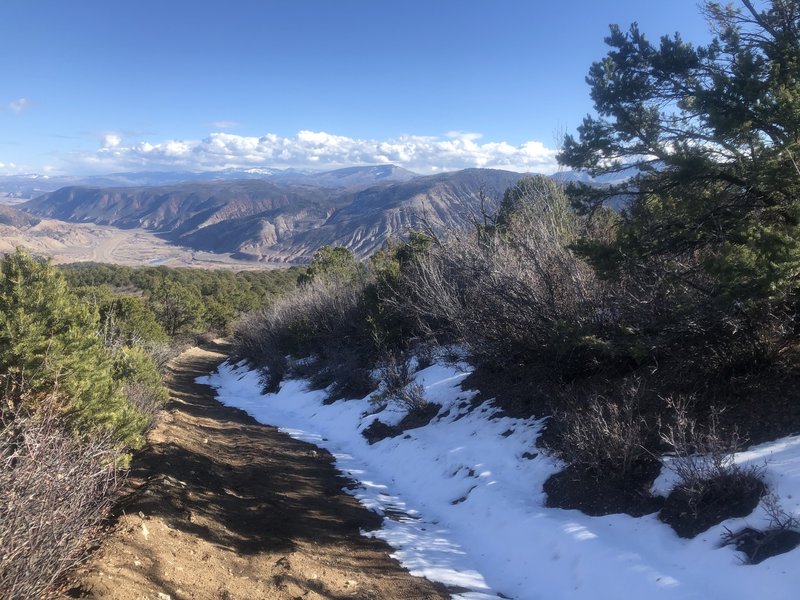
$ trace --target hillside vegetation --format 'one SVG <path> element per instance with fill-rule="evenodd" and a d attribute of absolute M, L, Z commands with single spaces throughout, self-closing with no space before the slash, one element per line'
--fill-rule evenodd
<path fill-rule="evenodd" d="M 683 535 L 692 535 L 725 518 L 726 510 L 752 510 L 766 488 L 756 471 L 737 468 L 729 456 L 744 443 L 794 432 L 800 425 L 797 397 L 800 281 L 800 210 L 795 157 L 800 130 L 797 84 L 800 72 L 800 9 L 793 3 L 775 0 L 762 12 L 745 1 L 740 9 L 706 2 L 704 8 L 718 36 L 707 47 L 694 47 L 675 35 L 652 45 L 634 25 L 627 33 L 612 26 L 607 56 L 591 67 L 589 79 L 598 116 L 586 117 L 576 136 L 567 136 L 559 159 L 566 165 L 607 179 L 624 172 L 630 176 L 606 188 L 575 184 L 563 188 L 544 177 L 528 177 L 508 189 L 497 209 L 474 220 L 470 232 L 427 230 L 377 253 L 363 266 L 343 247 L 318 252 L 299 291 L 240 324 L 236 333 L 239 354 L 264 367 L 265 386 L 274 390 L 285 373 L 310 377 L 333 398 L 367 394 L 376 367 L 390 381 L 376 402 L 398 402 L 422 419 L 429 413 L 420 390 L 409 387 L 410 356 L 441 346 L 467 355 L 478 368 L 474 383 L 516 413 L 554 416 L 541 443 L 571 466 L 546 484 L 550 504 L 601 514 L 613 510 L 641 514 L 656 510 Z M 679 483 L 668 499 L 652 497 L 650 487 L 664 453 L 671 453 L 681 466 Z M 617 213 L 606 205 L 622 198 L 625 207 Z M 708 462 L 694 462 L 697 453 L 708 456 Z"/>
<path fill-rule="evenodd" d="M 798 539 L 798 518 L 783 511 L 758 467 L 741 467 L 731 456 L 744 445 L 800 431 L 800 85 L 800 6 L 796 1 L 770 0 L 762 10 L 743 0 L 739 7 L 703 2 L 715 38 L 706 46 L 692 46 L 676 34 L 652 43 L 633 25 L 626 31 L 612 25 L 607 55 L 591 67 L 588 78 L 596 113 L 563 141 L 560 162 L 610 185 L 561 184 L 548 177 L 492 172 L 491 184 L 505 191 L 495 204 L 476 170 L 423 178 L 381 170 L 369 176 L 400 178 L 360 190 L 318 187 L 304 202 L 294 203 L 301 176 L 288 187 L 262 182 L 192 184 L 191 190 L 60 190 L 29 205 L 43 214 L 148 227 L 194 244 L 266 257 L 312 258 L 307 267 L 265 272 L 227 272 L 79 265 L 56 268 L 19 250 L 0 259 L 0 586 L 10 599 L 53 596 L 65 571 L 83 559 L 119 487 L 119 479 L 165 398 L 160 369 L 176 346 L 209 331 L 232 333 L 237 357 L 260 367 L 263 388 L 276 391 L 287 376 L 308 378 L 332 400 L 361 397 L 377 410 L 398 406 L 404 415 L 400 423 L 374 421 L 362 433 L 370 444 L 430 421 L 438 412 L 413 374 L 434 356 L 470 361 L 476 368 L 468 382 L 512 416 L 550 417 L 538 445 L 567 466 L 544 482 L 548 505 L 593 513 L 657 514 L 682 537 L 694 536 L 732 515 L 746 516 L 765 501 L 775 529 Z M 665 463 L 674 471 L 675 483 L 666 497 L 655 494 L 652 483 Z M 382 241 L 416 227 L 403 241 Z M 341 173 L 345 183 L 364 174 Z"/>
<path fill-rule="evenodd" d="M 9 598 L 39 597 L 48 592 L 62 573 L 80 560 L 94 536 L 117 485 L 117 468 L 126 465 L 130 453 L 143 445 L 145 432 L 166 395 L 155 361 L 141 348 L 118 338 L 112 345 L 102 337 L 97 310 L 79 300 L 58 270 L 19 251 L 0 260 L 0 370 L 2 382 L 2 404 L 0 408 L 0 537 L 3 541 L 3 556 L 0 565 L 0 587 Z"/>
<path fill-rule="evenodd" d="M 165 334 L 172 338 L 214 330 L 219 333 L 225 333 L 231 321 L 241 314 L 273 302 L 278 296 L 295 287 L 302 270 L 297 267 L 277 270 L 233 272 L 227 270 L 177 269 L 165 267 L 130 267 L 102 264 L 76 263 L 60 267 L 65 278 L 78 295 L 98 308 L 102 322 L 108 325 L 140 329 L 128 333 L 152 340 L 163 340 Z M 142 319 L 140 323 L 130 324 L 132 320 Z"/>
<path fill-rule="evenodd" d="M 144 445 L 145 435 L 167 396 L 160 370 L 181 344 L 206 331 L 224 332 L 230 321 L 243 311 L 268 302 L 296 284 L 298 273 L 291 270 L 232 274 L 226 271 L 172 270 L 163 267 L 140 269 L 86 264 L 56 268 L 19 250 L 0 259 L 0 528 L 3 552 L 0 558 L 0 587 L 7 598 L 36 598 L 53 594 L 63 573 L 81 561 L 97 538 L 132 454 Z"/>

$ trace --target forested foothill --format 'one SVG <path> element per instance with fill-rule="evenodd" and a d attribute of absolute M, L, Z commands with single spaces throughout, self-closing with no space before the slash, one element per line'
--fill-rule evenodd
<path fill-rule="evenodd" d="M 562 165 L 618 182 L 612 185 L 571 184 L 565 188 L 542 176 L 526 177 L 474 219 L 472 230 L 439 235 L 424 230 L 382 250 L 363 265 L 341 247 L 319 251 L 297 292 L 241 322 L 235 332 L 237 352 L 264 369 L 264 387 L 275 390 L 285 375 L 309 377 L 334 399 L 360 396 L 374 389 L 376 371 L 384 381 L 374 403 L 398 402 L 423 417 L 431 414 L 421 390 L 409 388 L 414 366 L 432 354 L 465 357 L 477 368 L 468 384 L 499 401 L 510 414 L 551 416 L 540 445 L 570 465 L 545 484 L 549 504 L 599 514 L 622 512 L 638 515 L 656 512 L 682 535 L 691 536 L 730 516 L 748 514 L 769 490 L 758 469 L 737 467 L 731 455 L 746 445 L 797 432 L 799 427 L 800 247 L 800 5 L 784 0 L 772 0 L 763 10 L 744 0 L 737 7 L 708 2 L 702 5 L 715 36 L 707 46 L 694 46 L 676 34 L 652 43 L 633 24 L 627 31 L 612 26 L 606 56 L 592 66 L 587 78 L 597 114 L 586 117 L 575 135 L 566 135 L 559 158 Z M 667 499 L 649 491 L 666 454 L 679 482 Z M 367 434 L 376 439 L 399 431 L 377 423 Z M 776 529 L 796 526 L 794 520 L 775 518 Z"/>
<path fill-rule="evenodd" d="M 195 337 L 206 333 L 223 334 L 233 317 L 268 302 L 296 284 L 298 273 L 292 269 L 249 273 L 121 267 L 106 265 L 75 265 L 58 268 L 21 250 L 0 259 L 0 383 L 2 391 L 0 410 L 0 540 L 2 544 L 0 587 L 7 598 L 38 598 L 55 592 L 62 574 L 83 560 L 89 547 L 95 542 L 120 486 L 132 454 L 145 444 L 145 435 L 168 395 L 161 378 L 166 362 Z"/>
<path fill-rule="evenodd" d="M 104 323 L 120 322 L 119 326 L 139 328 L 138 334 L 152 341 L 160 341 L 212 331 L 224 334 L 233 320 L 243 313 L 250 312 L 270 303 L 284 292 L 294 287 L 304 270 L 300 267 L 272 270 L 235 272 L 223 270 L 157 267 L 135 267 L 90 263 L 74 263 L 60 268 L 65 278 L 78 295 L 96 306 Z"/>

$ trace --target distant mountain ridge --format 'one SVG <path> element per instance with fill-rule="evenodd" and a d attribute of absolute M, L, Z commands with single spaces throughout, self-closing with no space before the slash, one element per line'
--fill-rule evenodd
<path fill-rule="evenodd" d="M 384 181 L 406 181 L 419 175 L 395 165 L 374 165 L 361 167 L 354 167 L 325 171 L 305 171 L 264 167 L 245 169 L 229 169 L 200 172 L 177 171 L 173 172 L 138 172 L 85 176 L 52 176 L 36 174 L 0 176 L 0 193 L 28 199 L 66 187 L 126 187 L 172 185 L 181 183 L 244 180 L 258 180 L 333 188 L 363 186 Z"/>
<path fill-rule="evenodd" d="M 331 206 L 330 193 L 321 188 L 293 189 L 258 180 L 235 180 L 220 182 L 189 183 L 159 186 L 107 188 L 91 187 L 66 187 L 43 195 L 22 205 L 25 210 L 39 216 L 77 222 L 88 222 L 125 228 L 140 227 L 164 233 L 180 234 L 225 220 L 277 209 L 289 211 L 312 208 L 324 204 L 323 213 Z"/>
<path fill-rule="evenodd" d="M 492 169 L 471 169 L 422 177 L 392 164 L 344 169 L 322 173 L 283 172 L 250 179 L 198 181 L 154 186 L 120 187 L 96 187 L 70 186 L 40 196 L 22 205 L 26 211 L 39 216 L 75 222 L 89 222 L 125 228 L 139 227 L 158 232 L 173 242 L 196 249 L 232 253 L 238 257 L 263 261 L 306 262 L 322 246 L 335 244 L 350 248 L 360 257 L 368 256 L 391 238 L 405 235 L 423 221 L 435 229 L 468 227 L 472 214 L 479 210 L 482 197 L 498 198 L 524 174 Z"/>

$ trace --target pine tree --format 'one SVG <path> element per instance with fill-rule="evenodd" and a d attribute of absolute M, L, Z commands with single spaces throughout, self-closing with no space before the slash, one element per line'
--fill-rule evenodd
<path fill-rule="evenodd" d="M 109 433 L 122 446 L 135 447 L 141 443 L 141 432 L 146 420 L 125 400 L 120 381 L 114 379 L 112 353 L 102 344 L 97 313 L 81 302 L 68 290 L 63 276 L 49 264 L 36 260 L 20 249 L 0 260 L 0 373 L 4 381 L 3 418 L 8 419 L 19 413 L 34 414 L 46 405 L 62 413 L 76 433 L 83 434 L 102 431 Z"/>
<path fill-rule="evenodd" d="M 203 316 L 203 303 L 200 295 L 194 287 L 187 285 L 182 285 L 170 279 L 162 278 L 154 287 L 150 295 L 149 302 L 161 325 L 168 334 L 173 337 L 182 333 L 194 331 L 201 323 Z"/>
<path fill-rule="evenodd" d="M 678 36 L 662 37 L 658 46 L 651 43 L 634 23 L 626 34 L 614 25 L 606 41 L 611 48 L 605 59 L 592 65 L 588 79 L 597 115 L 585 117 L 576 137 L 567 135 L 559 158 L 562 163 L 597 176 L 615 174 L 631 178 L 606 188 L 577 184 L 570 189 L 576 207 L 588 213 L 613 197 L 628 203 L 612 244 L 584 244 L 583 250 L 606 274 L 627 266 L 656 279 L 664 277 L 680 288 L 710 298 L 719 298 L 738 310 L 791 300 L 797 294 L 800 275 L 800 4 L 791 0 L 771 0 L 762 11 L 749 0 L 742 0 L 739 9 L 708 1 L 703 7 L 716 36 L 710 45 L 695 47 Z"/>
<path fill-rule="evenodd" d="M 340 246 L 324 246 L 315 253 L 310 264 L 305 273 L 299 279 L 299 283 L 308 283 L 323 278 L 343 281 L 356 279 L 364 274 L 364 269 L 351 250 Z"/>

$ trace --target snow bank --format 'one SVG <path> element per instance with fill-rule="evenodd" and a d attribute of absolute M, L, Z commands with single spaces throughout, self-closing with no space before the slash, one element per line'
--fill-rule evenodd
<path fill-rule="evenodd" d="M 293 436 L 327 449 L 335 456 L 338 468 L 359 484 L 351 491 L 363 505 L 385 516 L 381 530 L 365 533 L 385 540 L 395 549 L 394 556 L 413 573 L 451 586 L 453 597 L 474 600 L 493 598 L 542 599 L 707 599 L 796 598 L 800 584 L 797 551 L 778 556 L 753 566 L 743 566 L 741 556 L 730 547 L 718 548 L 723 528 L 764 527 L 767 518 L 760 507 L 750 518 L 729 520 L 692 540 L 681 539 L 653 515 L 637 518 L 621 515 L 591 518 L 579 512 L 544 508 L 543 482 L 560 467 L 555 460 L 537 452 L 535 444 L 542 422 L 502 417 L 490 402 L 469 411 L 469 401 L 474 393 L 460 390 L 460 383 L 468 375 L 467 366 L 452 367 L 436 364 L 417 373 L 416 380 L 425 387 L 427 399 L 443 406 L 431 424 L 370 446 L 360 433 L 379 415 L 370 415 L 369 397 L 323 405 L 324 391 L 309 391 L 304 381 L 286 380 L 276 394 L 261 395 L 257 374 L 242 365 L 221 364 L 217 374 L 197 380 L 215 386 L 221 403 L 243 409 L 261 422 L 276 426 Z M 754 448 L 737 456 L 737 461 L 766 464 L 767 479 L 789 513 L 800 515 L 800 439 L 800 435 Z M 384 422 L 397 422 L 402 415 L 380 414 Z"/>

